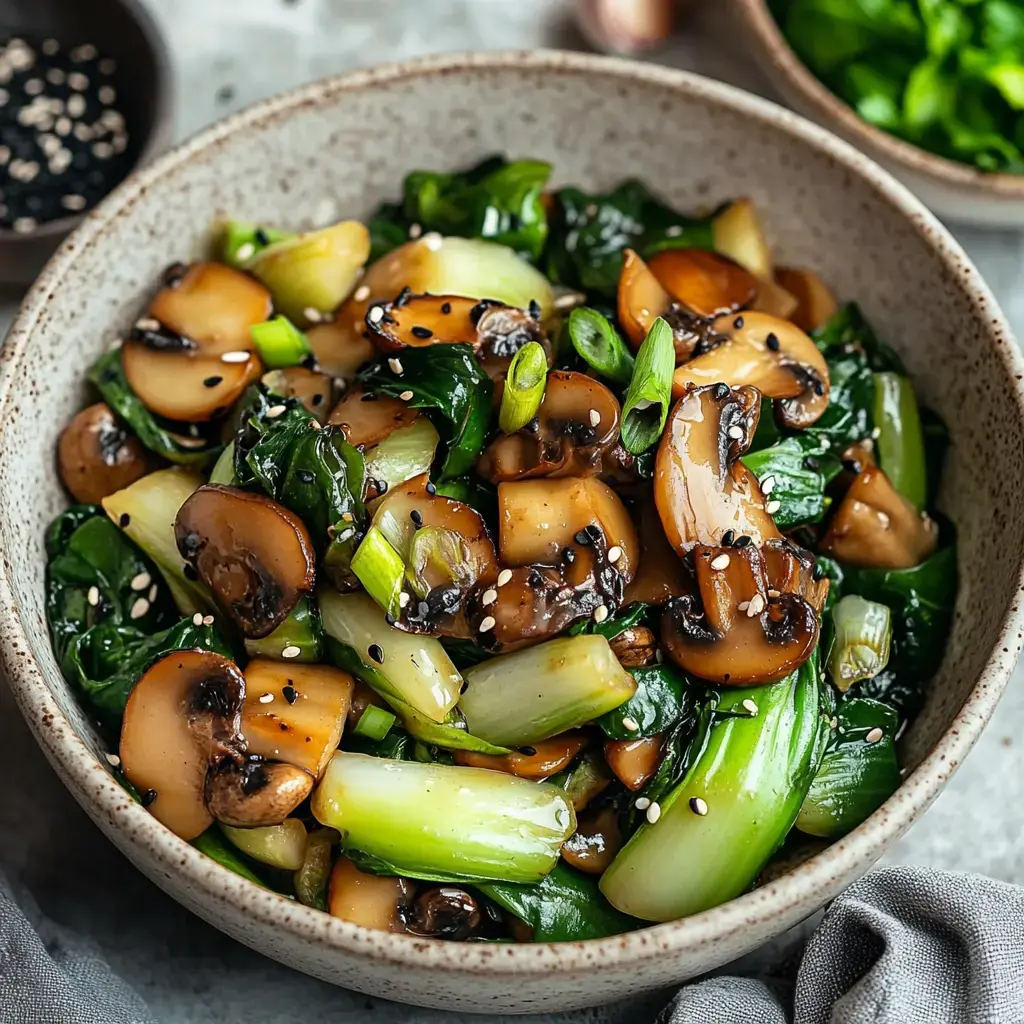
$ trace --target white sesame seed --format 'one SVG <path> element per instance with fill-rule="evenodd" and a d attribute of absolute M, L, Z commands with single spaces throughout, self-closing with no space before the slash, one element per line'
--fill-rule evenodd
<path fill-rule="evenodd" d="M 287 411 L 285 405 L 279 404 L 271 407 L 267 410 L 266 415 L 267 418 L 276 418 L 282 415 Z"/>
<path fill-rule="evenodd" d="M 54 135 L 45 133 L 39 137 L 39 144 L 45 156 L 51 157 L 60 151 L 62 145 L 59 139 Z"/>
<path fill-rule="evenodd" d="M 64 137 L 72 133 L 73 127 L 73 122 L 69 117 L 63 116 L 57 119 L 55 125 L 55 131 L 59 136 Z"/>
<path fill-rule="evenodd" d="M 479 622 L 479 632 L 487 632 L 494 628 L 496 624 L 496 619 L 492 616 L 486 616 Z"/>
<path fill-rule="evenodd" d="M 67 78 L 67 84 L 72 89 L 80 92 L 86 90 L 89 85 L 89 78 L 80 72 L 71 72 Z"/>
<path fill-rule="evenodd" d="M 747 611 L 750 601 L 743 601 L 738 603 L 737 608 L 738 612 L 743 612 Z"/>
<path fill-rule="evenodd" d="M 734 424 L 728 428 L 727 435 L 733 439 L 741 439 L 743 436 L 743 429 L 738 425 Z"/>
<path fill-rule="evenodd" d="M 633 732 L 638 731 L 640 727 L 636 720 L 630 717 L 624 717 L 622 720 L 622 727 L 628 731 Z"/>
<path fill-rule="evenodd" d="M 337 538 L 337 542 L 344 543 L 353 537 L 355 533 L 354 528 L 348 528 L 341 533 Z"/>
<path fill-rule="evenodd" d="M 68 98 L 66 105 L 66 110 L 68 115 L 73 118 L 81 117 L 85 113 L 86 107 L 86 102 L 84 97 L 79 94 L 75 94 Z"/>
<path fill-rule="evenodd" d="M 137 320 L 135 324 L 136 329 L 144 331 L 156 331 L 160 329 L 160 323 L 157 319 L 150 317 L 145 317 Z"/>
<path fill-rule="evenodd" d="M 203 624 L 207 626 L 213 625 L 215 620 L 213 615 L 205 615 L 203 618 Z"/>
<path fill-rule="evenodd" d="M 410 595 L 406 592 L 403 591 L 399 596 L 399 604 L 401 608 L 405 608 L 409 604 L 410 600 Z"/>
<path fill-rule="evenodd" d="M 51 84 L 58 85 L 64 84 L 66 78 L 65 73 L 61 68 L 51 68 L 46 73 L 46 78 Z"/>
<path fill-rule="evenodd" d="M 879 511 L 877 514 L 877 518 L 880 524 L 883 529 L 888 529 L 891 521 L 889 516 L 887 513 Z"/>
<path fill-rule="evenodd" d="M 610 563 L 615 563 L 622 557 L 622 548 L 616 545 L 610 548 L 607 553 L 607 558 Z"/>
<path fill-rule="evenodd" d="M 370 297 L 371 291 L 370 287 L 364 284 L 358 287 L 353 294 L 353 299 L 358 302 L 364 301 Z"/>
<path fill-rule="evenodd" d="M 203 624 L 203 614 L 200 612 L 196 612 L 192 618 L 193 625 L 196 627 L 201 627 Z"/>
<path fill-rule="evenodd" d="M 118 767 L 121 763 L 120 759 L 118 755 L 113 753 L 106 753 L 106 759 L 109 764 L 114 767 Z"/>
<path fill-rule="evenodd" d="M 236 350 L 227 352 L 221 355 L 221 361 L 227 363 L 243 363 L 248 361 L 251 355 L 251 351 L 241 350 Z"/>
<path fill-rule="evenodd" d="M 760 614 L 764 611 L 765 601 L 763 597 L 759 594 L 755 594 L 750 600 L 746 611 L 747 617 L 754 617 Z"/>
<path fill-rule="evenodd" d="M 872 431 L 870 435 L 872 439 L 877 439 L 880 435 L 881 431 L 880 427 L 876 427 Z"/>
<path fill-rule="evenodd" d="M 146 589 L 151 584 L 151 575 L 147 572 L 142 572 L 133 577 L 130 583 L 131 590 L 140 591 Z"/>
<path fill-rule="evenodd" d="M 100 102 L 106 105 L 112 104 L 116 99 L 116 91 L 111 85 L 105 85 L 100 87 L 97 94 Z"/>
<path fill-rule="evenodd" d="M 117 66 L 115 60 L 108 58 L 100 61 L 99 66 L 101 73 L 108 75 L 113 74 Z"/>
<path fill-rule="evenodd" d="M 34 96 L 38 95 L 44 90 L 44 84 L 42 80 L 37 78 L 33 78 L 26 81 L 23 87 L 24 90 L 27 95 Z"/>
<path fill-rule="evenodd" d="M 491 588 L 486 590 L 482 596 L 482 604 L 487 605 L 494 603 L 498 598 L 497 589 Z"/>
<path fill-rule="evenodd" d="M 742 707 L 751 715 L 756 715 L 758 711 L 758 705 L 751 699 L 748 698 L 743 700 Z"/>
<path fill-rule="evenodd" d="M 609 611 L 606 605 L 600 604 L 595 610 L 593 614 L 593 618 L 596 623 L 600 623 L 606 620 L 609 615 Z"/>
<path fill-rule="evenodd" d="M 297 657 L 301 654 L 301 648 L 296 645 L 289 645 L 284 648 L 281 653 L 281 656 L 286 659 L 291 659 Z"/>
<path fill-rule="evenodd" d="M 55 55 L 60 50 L 60 43 L 55 39 L 49 38 L 44 40 L 41 46 L 42 53 L 49 56 Z"/>
<path fill-rule="evenodd" d="M 264 704 L 273 702 L 274 698 L 273 694 L 269 692 L 261 694 L 258 699 L 260 703 L 264 703 Z"/>
<path fill-rule="evenodd" d="M 700 816 L 705 816 L 708 812 L 708 806 L 705 800 L 699 797 L 692 797 L 689 802 L 689 805 L 692 812 Z"/>
<path fill-rule="evenodd" d="M 651 803 L 650 799 L 646 797 L 639 797 L 635 802 L 635 807 L 640 811 L 646 810 L 650 807 Z"/>
<path fill-rule="evenodd" d="M 370 322 L 376 324 L 382 320 L 384 315 L 384 308 L 378 304 L 370 307 L 367 315 Z"/>
<path fill-rule="evenodd" d="M 98 51 L 94 45 L 89 43 L 83 43 L 73 49 L 70 54 L 71 59 L 76 63 L 95 59 L 98 55 Z"/>
<path fill-rule="evenodd" d="M 761 482 L 761 487 L 762 491 L 766 496 L 769 495 L 776 485 L 776 481 L 775 477 L 770 475 Z"/>
<path fill-rule="evenodd" d="M 499 574 L 497 580 L 497 586 L 500 587 L 508 583 L 512 578 L 513 574 L 510 569 L 503 569 Z"/>
<path fill-rule="evenodd" d="M 303 311 L 303 315 L 308 322 L 315 323 L 319 323 L 324 319 L 324 315 L 317 309 L 313 307 L 306 307 Z"/>
<path fill-rule="evenodd" d="M 130 610 L 130 617 L 133 621 L 146 615 L 150 607 L 150 603 L 145 597 L 139 597 L 133 604 Z"/>
<path fill-rule="evenodd" d="M 409 227 L 408 232 L 408 237 L 414 240 L 419 238 L 422 234 L 422 228 L 420 224 L 416 223 L 412 223 Z"/>
<path fill-rule="evenodd" d="M 245 242 L 235 251 L 235 260 L 241 262 L 247 262 L 255 253 L 255 245 L 251 242 Z"/>
<path fill-rule="evenodd" d="M 388 364 L 393 373 L 397 375 L 401 375 L 404 373 L 404 369 L 400 359 L 396 357 L 393 357 L 388 359 Z"/>
<path fill-rule="evenodd" d="M 710 567 L 714 570 L 723 570 L 728 568 L 731 560 L 729 555 L 725 553 L 721 553 L 710 561 Z"/>
<path fill-rule="evenodd" d="M 37 226 L 37 221 L 31 217 L 19 217 L 13 223 L 13 229 L 20 234 L 28 234 L 35 230 Z"/>
<path fill-rule="evenodd" d="M 98 587 L 94 585 L 90 587 L 87 593 L 87 600 L 90 606 L 96 607 L 99 603 L 100 595 Z"/>
<path fill-rule="evenodd" d="M 414 396 L 414 392 L 410 390 L 407 390 L 400 393 L 399 398 L 403 401 L 410 401 Z"/>
<path fill-rule="evenodd" d="M 431 232 L 423 236 L 423 244 L 431 251 L 437 251 L 441 249 L 443 244 L 443 238 L 438 232 Z"/>
<path fill-rule="evenodd" d="M 5 146 L 0 146 L 0 166 L 6 165 L 10 159 L 11 152 L 9 147 Z"/>
<path fill-rule="evenodd" d="M 781 501 L 777 500 L 773 500 L 766 503 L 765 510 L 769 515 L 773 515 L 781 509 Z"/>
<path fill-rule="evenodd" d="M 781 597 L 781 592 L 770 587 L 767 591 L 767 596 L 771 599 L 775 599 Z"/>
<path fill-rule="evenodd" d="M 589 410 L 589 422 L 592 427 L 597 427 L 601 421 L 600 413 L 594 409 Z"/>
<path fill-rule="evenodd" d="M 672 225 L 666 229 L 665 233 L 667 237 L 676 237 L 682 234 L 683 228 L 681 225 Z"/>
<path fill-rule="evenodd" d="M 661 813 L 660 805 L 656 802 L 652 802 L 647 809 L 646 816 L 648 822 L 653 825 L 659 820 Z"/>
<path fill-rule="evenodd" d="M 884 736 L 884 731 L 879 727 L 875 727 L 868 732 L 865 737 L 865 743 L 872 744 L 879 742 Z"/>
<path fill-rule="evenodd" d="M 150 602 L 154 602 L 157 598 L 158 594 L 158 586 L 155 582 L 151 586 L 147 596 Z"/>
<path fill-rule="evenodd" d="M 107 142 L 101 141 L 95 143 L 92 147 L 93 155 L 100 159 L 109 159 L 113 154 L 113 147 Z"/>

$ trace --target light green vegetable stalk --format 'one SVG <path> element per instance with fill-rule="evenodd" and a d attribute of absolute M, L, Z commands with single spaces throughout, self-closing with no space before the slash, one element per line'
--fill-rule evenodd
<path fill-rule="evenodd" d="M 307 337 L 285 317 L 280 314 L 270 320 L 250 326 L 250 334 L 262 361 L 269 370 L 297 366 L 314 354 Z"/>
<path fill-rule="evenodd" d="M 365 475 L 367 479 L 384 482 L 390 489 L 424 473 L 428 473 L 433 463 L 439 440 L 437 431 L 427 416 L 420 416 L 410 425 L 393 431 L 389 436 L 365 453 Z"/>
<path fill-rule="evenodd" d="M 287 618 L 267 636 L 256 640 L 246 638 L 244 646 L 249 657 L 262 657 L 271 659 L 304 663 L 315 663 L 321 660 L 323 649 L 323 633 L 315 603 L 310 597 L 302 597 Z M 284 658 L 283 651 L 298 648 L 298 654 Z"/>
<path fill-rule="evenodd" d="M 820 676 L 817 653 L 781 683 L 728 691 L 719 710 L 738 713 L 721 719 L 712 727 L 706 747 L 682 781 L 663 802 L 648 809 L 647 820 L 616 857 L 600 880 L 600 889 L 616 909 L 648 921 L 668 921 L 712 908 L 745 892 L 792 826 L 816 771 L 821 754 Z M 753 701 L 758 711 L 752 715 L 742 706 L 745 700 Z"/>
<path fill-rule="evenodd" d="M 636 357 L 633 374 L 622 405 L 621 438 L 625 447 L 634 454 L 642 453 L 654 445 L 663 431 L 670 406 L 675 356 L 672 330 L 664 319 L 659 317 L 654 322 Z"/>
<path fill-rule="evenodd" d="M 384 739 L 396 721 L 396 716 L 382 708 L 372 705 L 368 705 L 351 731 L 356 735 L 378 742 Z"/>
<path fill-rule="evenodd" d="M 340 837 L 336 830 L 328 828 L 318 828 L 309 833 L 304 859 L 299 869 L 295 872 L 293 882 L 297 899 L 305 905 L 324 911 L 328 910 L 328 886 L 332 863 L 332 846 L 339 843 Z"/>
<path fill-rule="evenodd" d="M 380 867 L 408 877 L 442 881 L 465 882 L 495 880 L 525 883 L 539 882 L 557 863 L 561 844 L 575 831 L 575 814 L 564 793 L 556 787 L 489 770 L 413 761 L 399 761 L 340 751 L 334 755 L 310 802 L 316 819 L 342 831 L 344 847 L 372 856 Z"/>
<path fill-rule="evenodd" d="M 919 509 L 923 509 L 927 499 L 927 474 L 923 436 L 919 410 L 912 383 L 908 377 L 892 372 L 874 373 L 875 389 L 875 403 L 874 418 L 878 433 L 875 443 L 879 464 L 898 491 Z"/>
<path fill-rule="evenodd" d="M 851 594 L 840 599 L 833 608 L 834 639 L 828 659 L 828 671 L 836 687 L 844 693 L 854 683 L 874 677 L 885 668 L 889 659 L 892 630 L 890 609 L 885 605 Z"/>
<path fill-rule="evenodd" d="M 493 743 L 511 747 L 533 743 L 586 723 L 621 705 L 632 696 L 636 688 L 633 678 L 622 668 L 605 637 L 598 634 L 583 634 L 576 636 L 559 638 L 483 662 L 465 671 L 466 689 L 459 702 L 470 732 Z"/>
<path fill-rule="evenodd" d="M 401 611 L 399 603 L 405 576 L 405 565 L 401 556 L 377 526 L 371 526 L 351 559 L 350 568 L 370 596 L 391 616 L 397 617 Z"/>
<path fill-rule="evenodd" d="M 499 417 L 499 428 L 506 433 L 514 433 L 526 426 L 537 414 L 544 396 L 547 376 L 547 356 L 542 346 L 536 342 L 528 342 L 520 348 L 511 361 L 503 389 Z"/>
<path fill-rule="evenodd" d="M 282 824 L 253 828 L 237 828 L 221 824 L 220 828 L 231 843 L 248 856 L 264 864 L 287 871 L 298 871 L 302 866 L 305 858 L 307 845 L 307 832 L 301 821 L 295 818 L 288 818 Z"/>

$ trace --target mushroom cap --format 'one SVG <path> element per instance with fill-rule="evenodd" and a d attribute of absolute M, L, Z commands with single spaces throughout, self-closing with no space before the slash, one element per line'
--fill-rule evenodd
<path fill-rule="evenodd" d="M 415 408 L 397 398 L 379 394 L 368 393 L 359 385 L 347 391 L 330 413 L 327 423 L 341 427 L 349 443 L 364 450 L 382 442 L 396 430 L 411 425 L 422 414 Z"/>
<path fill-rule="evenodd" d="M 651 779 L 661 761 L 664 743 L 664 736 L 658 736 L 625 740 L 607 740 L 604 745 L 604 753 L 605 761 L 622 783 L 631 791 L 639 790 Z"/>
<path fill-rule="evenodd" d="M 639 562 L 636 574 L 626 588 L 623 603 L 641 602 L 652 605 L 663 605 L 672 598 L 688 592 L 688 575 L 679 556 L 668 542 L 652 493 L 648 492 L 642 499 L 633 505 L 632 513 L 637 529 L 640 547 Z"/>
<path fill-rule="evenodd" d="M 610 806 L 585 815 L 578 820 L 576 832 L 562 845 L 561 857 L 573 867 L 588 874 L 600 875 L 607 869 L 623 844 L 623 839 L 615 810 Z"/>
<path fill-rule="evenodd" d="M 415 887 L 409 880 L 401 877 L 381 876 L 362 872 L 346 856 L 340 856 L 331 872 L 328 894 L 328 911 L 332 916 L 373 929 L 395 932 L 406 932 L 405 921 Z"/>
<path fill-rule="evenodd" d="M 758 294 L 758 281 L 750 272 L 728 257 L 715 252 L 694 248 L 664 250 L 655 254 L 648 262 L 649 269 L 674 300 L 700 316 L 715 316 L 731 313 L 751 305 Z"/>
<path fill-rule="evenodd" d="M 105 403 L 100 402 L 90 406 L 78 413 L 61 434 L 58 445 L 58 467 L 62 482 L 78 503 L 97 504 L 110 495 L 126 487 L 147 473 L 151 467 L 149 456 L 139 440 L 125 429 Z"/>
<path fill-rule="evenodd" d="M 175 538 L 180 555 L 195 568 L 222 608 L 247 638 L 256 639 L 269 635 L 290 614 L 302 596 L 312 591 L 315 577 L 315 558 L 311 538 L 301 519 L 266 496 L 220 485 L 205 485 L 196 490 L 179 509 L 175 523 Z"/>
<path fill-rule="evenodd" d="M 205 797 L 207 807 L 214 818 L 227 825 L 242 828 L 253 828 L 280 824 L 311 792 L 315 780 L 309 773 L 291 764 L 250 759 L 242 764 L 227 763 L 209 772 L 206 778 Z"/>
<path fill-rule="evenodd" d="M 531 744 L 532 754 L 525 749 L 505 755 L 488 755 L 462 750 L 452 751 L 456 764 L 494 770 L 533 780 L 544 780 L 566 768 L 591 741 L 587 733 L 581 730 L 572 730 Z"/>

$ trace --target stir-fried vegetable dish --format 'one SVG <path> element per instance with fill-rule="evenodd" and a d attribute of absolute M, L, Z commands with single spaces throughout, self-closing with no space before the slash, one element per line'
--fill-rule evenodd
<path fill-rule="evenodd" d="M 210 260 L 170 266 L 121 343 L 100 357 L 89 374 L 96 401 L 70 420 L 57 445 L 60 476 L 75 502 L 48 530 L 47 610 L 56 658 L 106 740 L 111 772 L 166 828 L 246 878 L 353 923 L 421 936 L 498 942 L 591 939 L 699 912 L 748 891 L 774 862 L 854 829 L 900 785 L 897 741 L 940 663 L 956 590 L 953 530 L 933 509 L 947 434 L 918 398 L 898 356 L 811 269 L 776 266 L 754 205 L 737 198 L 705 216 L 682 215 L 634 180 L 600 195 L 550 186 L 548 164 L 494 158 L 464 173 L 410 173 L 401 199 L 370 216 L 303 233 L 238 221 L 220 225 Z"/>

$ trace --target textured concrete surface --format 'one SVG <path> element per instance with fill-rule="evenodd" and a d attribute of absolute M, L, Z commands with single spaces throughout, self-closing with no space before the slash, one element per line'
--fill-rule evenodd
<path fill-rule="evenodd" d="M 228 1020 L 267 1024 L 300 1019 L 364 1024 L 439 1024 L 450 1015 L 407 1008 L 341 991 L 292 972 L 230 941 L 180 908 L 139 875 L 96 831 L 62 788 L 31 740 L 5 689 L 0 687 L 0 744 L 21 783 L 0 795 L 0 866 L 15 883 L 31 890 L 42 912 L 58 926 L 96 946 L 148 1002 L 156 1016 L 167 1024 L 212 1024 Z M 558 0 L 245 0 L 149 0 L 171 43 L 178 74 L 177 123 L 180 138 L 228 112 L 292 85 L 349 67 L 443 50 L 580 45 Z M 892 853 L 891 861 L 978 872 L 1024 884 L 1024 849 L 1019 809 L 1024 803 L 1024 694 L 1017 684 L 1007 694 L 985 736 L 933 808 Z M 708 4 L 701 17 L 659 59 L 766 92 Z M 1024 336 L 1023 235 L 954 229 L 1007 310 L 1019 336 Z M 544 1019 L 552 1024 L 586 1021 L 622 1024 L 652 1019 L 656 999 L 642 1003 Z M 0 322 L 5 326 L 13 307 L 0 305 Z"/>

